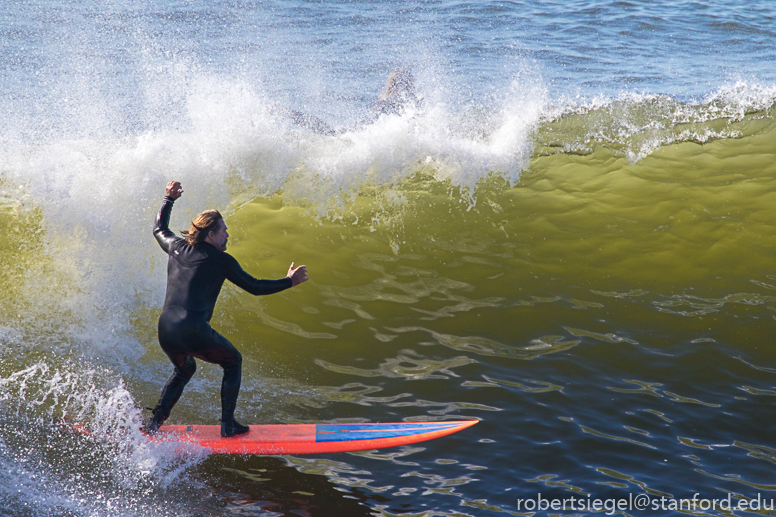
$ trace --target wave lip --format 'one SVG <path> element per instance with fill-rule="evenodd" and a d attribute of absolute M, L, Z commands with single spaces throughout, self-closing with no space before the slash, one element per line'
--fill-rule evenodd
<path fill-rule="evenodd" d="M 666 95 L 626 93 L 614 99 L 598 98 L 581 104 L 565 103 L 549 108 L 543 115 L 542 121 L 534 136 L 538 156 L 560 153 L 587 155 L 605 147 L 635 163 L 663 146 L 683 142 L 706 143 L 716 139 L 739 138 L 756 132 L 762 126 L 746 122 L 765 118 L 771 120 L 776 116 L 776 86 L 750 85 L 740 82 L 719 90 L 696 103 L 685 103 Z"/>

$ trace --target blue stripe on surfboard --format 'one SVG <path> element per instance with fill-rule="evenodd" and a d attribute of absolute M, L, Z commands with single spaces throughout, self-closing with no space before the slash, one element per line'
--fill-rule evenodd
<path fill-rule="evenodd" d="M 361 425 L 357 424 L 316 424 L 316 442 L 352 441 L 361 440 L 367 440 L 405 436 L 418 435 L 436 431 L 452 429 L 460 426 L 460 423 L 421 423 L 378 424 Z"/>

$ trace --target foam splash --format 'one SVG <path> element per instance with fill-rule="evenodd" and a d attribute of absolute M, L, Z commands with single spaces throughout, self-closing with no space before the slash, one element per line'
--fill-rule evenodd
<path fill-rule="evenodd" d="M 177 445 L 170 443 L 149 443 L 139 431 L 141 417 L 132 397 L 122 382 L 105 370 L 67 363 L 54 367 L 45 361 L 14 372 L 4 372 L 0 378 L 0 448 L 2 452 L 0 486 L 0 500 L 6 508 L 21 508 L 33 503 L 37 515 L 56 515 L 71 511 L 73 515 L 145 515 L 149 513 L 175 515 L 175 507 L 158 499 L 165 489 L 180 482 L 185 470 L 202 461 L 208 455 L 195 447 L 182 454 Z M 76 433 L 65 421 L 82 425 L 91 432 L 89 437 Z"/>

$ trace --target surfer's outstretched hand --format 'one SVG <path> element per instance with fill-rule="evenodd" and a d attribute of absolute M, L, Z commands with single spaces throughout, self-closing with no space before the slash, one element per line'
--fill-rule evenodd
<path fill-rule="evenodd" d="M 168 182 L 166 189 L 166 195 L 174 200 L 178 199 L 182 195 L 183 191 L 180 181 L 173 181 Z"/>
<path fill-rule="evenodd" d="M 294 268 L 294 263 L 293 261 L 288 271 L 287 277 L 292 280 L 292 286 L 295 286 L 308 280 L 307 268 L 305 264 L 298 267 Z"/>

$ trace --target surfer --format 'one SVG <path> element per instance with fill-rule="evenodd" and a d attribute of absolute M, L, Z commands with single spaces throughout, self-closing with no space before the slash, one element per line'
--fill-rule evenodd
<path fill-rule="evenodd" d="M 383 89 L 375 102 L 367 108 L 367 114 L 352 127 L 335 130 L 318 117 L 298 111 L 275 105 L 272 111 L 289 119 L 299 126 L 310 130 L 318 134 L 333 136 L 374 123 L 383 115 L 402 115 L 412 109 L 417 110 L 421 108 L 421 100 L 417 94 L 413 75 L 405 69 L 396 69 L 389 75 Z"/>
<path fill-rule="evenodd" d="M 390 74 L 377 101 L 368 108 L 368 119 L 361 123 L 369 123 L 373 122 L 383 114 L 390 114 L 401 115 L 409 109 L 416 109 L 420 108 L 421 103 L 416 91 L 413 75 L 408 71 L 404 69 L 398 69 Z"/>
<path fill-rule="evenodd" d="M 308 280 L 307 269 L 304 265 L 297 267 L 292 263 L 285 278 L 274 280 L 260 280 L 246 273 L 235 259 L 226 252 L 228 238 L 227 227 L 221 214 L 216 210 L 208 210 L 200 214 L 193 220 L 189 229 L 181 232 L 183 238 L 176 236 L 168 227 L 173 204 L 184 193 L 179 181 L 170 181 L 167 185 L 163 204 L 157 216 L 153 232 L 158 243 L 168 255 L 166 297 L 158 325 L 158 337 L 161 347 L 173 364 L 174 372 L 164 388 L 149 423 L 145 427 L 146 432 L 153 434 L 166 421 L 196 369 L 195 358 L 221 366 L 224 370 L 221 388 L 221 436 L 228 437 L 247 432 L 250 428 L 237 422 L 234 416 L 241 380 L 242 357 L 239 351 L 225 338 L 213 329 L 209 324 L 217 298 L 225 279 L 254 295 L 273 294 L 297 285 Z"/>

